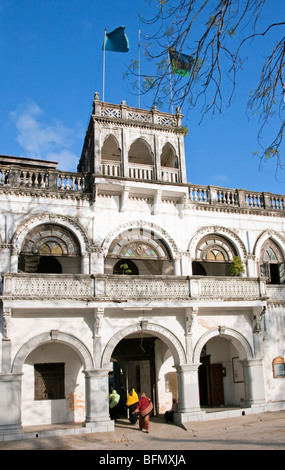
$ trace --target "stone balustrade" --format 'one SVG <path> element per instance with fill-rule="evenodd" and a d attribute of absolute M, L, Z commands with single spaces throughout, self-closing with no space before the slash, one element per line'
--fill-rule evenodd
<path fill-rule="evenodd" d="M 251 192 L 247 190 L 222 188 L 213 186 L 189 185 L 189 199 L 190 203 L 216 205 L 231 207 L 255 209 L 262 209 L 280 211 L 285 211 L 285 196 L 262 192 Z"/>
<path fill-rule="evenodd" d="M 81 300 L 85 299 L 117 301 L 142 300 L 184 300 L 195 299 L 216 301 L 257 300 L 266 297 L 266 287 L 265 282 L 257 278 L 227 277 L 205 277 L 194 276 L 190 277 L 174 276 L 130 276 L 108 275 L 74 275 L 11 273 L 4 273 L 3 278 L 3 297 L 17 299 L 74 299 Z"/>
<path fill-rule="evenodd" d="M 148 181 L 150 181 L 154 179 L 154 173 L 153 166 L 151 165 L 146 165 L 133 164 L 129 165 L 129 177 L 133 179 L 140 179 Z"/>
<path fill-rule="evenodd" d="M 144 110 L 139 108 L 135 108 L 127 106 L 125 101 L 122 101 L 121 105 L 111 104 L 113 103 L 107 103 L 100 101 L 97 93 L 96 92 L 93 104 L 93 114 L 102 118 L 118 120 L 133 121 L 139 122 L 141 124 L 156 125 L 164 128 L 177 129 L 181 126 L 182 118 L 179 106 L 177 109 L 175 114 L 165 113 L 157 110 L 156 105 L 150 110 Z"/>
<path fill-rule="evenodd" d="M 102 162 L 102 174 L 105 176 L 113 176 L 117 177 L 121 176 L 121 163 L 116 161 L 106 160 Z"/>
<path fill-rule="evenodd" d="M 24 169 L 16 165 L 6 165 L 0 165 L 0 188 L 13 189 L 17 188 L 21 189 L 25 188 L 29 189 L 34 188 L 43 191 L 57 191 L 61 193 L 65 192 L 81 194 L 86 193 L 92 194 L 93 190 L 93 182 L 96 175 L 72 172 L 65 172 L 55 169 Z M 240 189 L 232 189 L 213 186 L 193 185 L 188 185 L 188 200 L 190 204 L 197 204 L 219 206 L 234 208 L 275 211 L 284 213 L 285 209 L 285 195 L 280 195 L 264 192 L 256 192 Z M 139 179 L 145 181 L 153 181 L 154 177 L 154 167 L 151 165 L 130 164 L 129 167 L 129 178 L 134 179 Z M 102 176 L 121 177 L 121 163 L 117 161 L 106 161 L 102 162 Z M 174 184 L 178 183 L 179 169 L 162 167 L 161 170 L 161 180 L 165 183 Z"/>

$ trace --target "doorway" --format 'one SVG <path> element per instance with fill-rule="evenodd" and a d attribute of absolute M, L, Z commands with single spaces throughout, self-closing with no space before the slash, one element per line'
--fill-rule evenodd
<path fill-rule="evenodd" d="M 224 405 L 224 395 L 223 372 L 223 367 L 221 363 L 217 363 L 213 364 L 210 363 L 210 355 L 206 355 L 200 358 L 202 363 L 199 369 L 199 374 L 198 372 L 199 382 L 200 406 L 220 406 Z"/>
<path fill-rule="evenodd" d="M 200 365 L 198 371 L 199 386 L 200 402 L 200 406 L 210 407 L 231 406 L 241 406 L 241 403 L 244 403 L 246 398 L 245 382 L 241 360 L 244 356 L 243 352 L 241 348 L 237 349 L 238 343 L 234 343 L 229 338 L 218 335 L 208 340 L 205 344 L 200 355 Z"/>
<path fill-rule="evenodd" d="M 155 337 L 142 337 L 140 338 L 124 339 L 120 341 L 114 350 L 112 356 L 113 369 L 109 376 L 109 390 L 115 389 L 120 395 L 120 417 L 127 417 L 127 412 L 125 404 L 127 400 L 128 392 L 134 388 L 138 395 L 143 392 L 151 399 L 154 405 L 154 409 L 156 409 L 155 355 Z"/>

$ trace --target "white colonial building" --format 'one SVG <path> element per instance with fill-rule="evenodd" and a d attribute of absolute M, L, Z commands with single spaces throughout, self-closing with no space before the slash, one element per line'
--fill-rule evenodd
<path fill-rule="evenodd" d="M 284 343 L 285 311 L 285 196 L 209 186 L 198 186 L 187 182 L 182 117 L 178 108 L 176 114 L 162 113 L 155 109 L 149 111 L 101 102 L 96 93 L 92 113 L 77 171 L 72 173 L 59 170 L 54 162 L 5 156 L 0 157 L 1 230 L 0 235 L 1 306 L 0 391 L 0 436 L 22 433 L 26 426 L 62 423 L 81 423 L 85 432 L 112 430 L 115 423 L 109 419 L 108 394 L 113 387 L 121 394 L 121 413 L 124 417 L 127 392 L 131 387 L 152 397 L 157 414 L 169 408 L 173 397 L 178 397 L 179 409 L 176 418 L 177 423 L 206 419 L 212 406 L 222 409 L 234 408 L 237 414 L 285 408 Z M 233 277 L 231 268 L 237 261 L 245 267 Z"/>

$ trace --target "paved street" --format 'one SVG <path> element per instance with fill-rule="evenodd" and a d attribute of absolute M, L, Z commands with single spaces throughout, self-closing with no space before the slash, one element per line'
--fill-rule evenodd
<path fill-rule="evenodd" d="M 140 431 L 137 425 L 130 425 L 126 419 L 117 421 L 114 432 L 71 436 L 59 436 L 0 443 L 0 450 L 92 450 L 111 451 L 107 453 L 112 456 L 112 451 L 126 451 L 124 455 L 133 450 L 150 451 L 158 450 L 165 451 L 210 450 L 285 450 L 285 411 L 281 411 L 247 415 L 239 417 L 194 423 L 188 423 L 186 429 L 170 424 L 166 424 L 161 416 L 151 418 L 149 435 Z"/>

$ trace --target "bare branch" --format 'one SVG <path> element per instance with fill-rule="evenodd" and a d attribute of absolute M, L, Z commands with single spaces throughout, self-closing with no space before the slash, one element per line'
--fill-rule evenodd
<path fill-rule="evenodd" d="M 240 55 L 243 47 L 250 41 L 261 39 L 284 26 L 285 22 L 277 22 L 270 24 L 261 32 L 257 32 L 257 24 L 267 0 L 160 0 L 158 12 L 149 20 L 141 18 L 142 22 L 156 30 L 147 38 L 146 55 L 149 61 L 157 63 L 155 74 L 148 76 L 142 76 L 142 86 L 141 93 L 152 93 L 154 105 L 161 101 L 178 106 L 186 105 L 189 111 L 200 103 L 202 104 L 201 121 L 206 113 L 221 113 L 223 107 L 225 79 L 230 80 L 232 88 L 227 98 L 228 104 L 231 104 L 236 86 L 238 73 L 242 63 Z M 260 119 L 260 130 L 258 137 L 262 150 L 262 159 L 276 157 L 279 166 L 282 167 L 279 151 L 284 129 L 285 83 L 283 73 L 285 54 L 285 38 L 282 34 L 280 39 L 265 59 L 257 87 L 252 92 L 248 102 L 248 110 L 257 112 Z M 192 67 L 187 78 L 173 74 L 170 66 L 168 54 L 169 48 L 191 55 L 193 59 Z M 280 124 L 269 145 L 263 143 L 264 131 L 273 118 Z M 170 93 L 169 76 L 171 72 L 171 95 Z"/>

